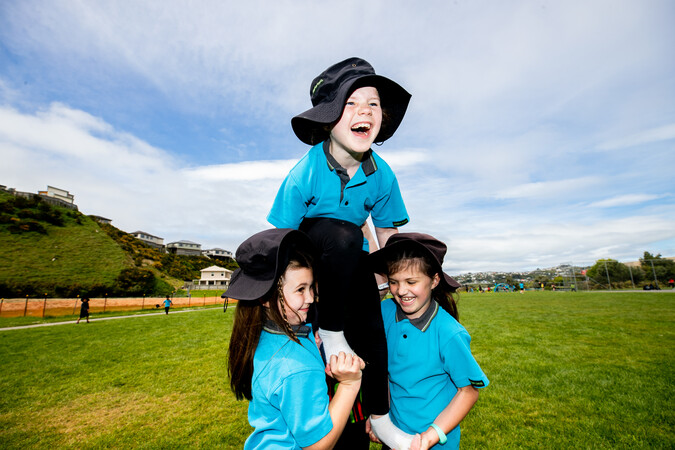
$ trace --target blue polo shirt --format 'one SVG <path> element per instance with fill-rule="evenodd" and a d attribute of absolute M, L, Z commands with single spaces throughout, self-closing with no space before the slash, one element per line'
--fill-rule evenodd
<path fill-rule="evenodd" d="M 254 369 L 252 381 L 252 399 L 249 404 L 248 417 L 249 422 L 255 429 L 245 443 L 244 449 L 267 449 L 271 448 L 298 449 L 309 446 L 317 442 L 329 433 L 334 428 L 328 409 L 329 400 L 323 362 L 309 326 L 303 326 L 295 331 L 300 344 L 294 342 L 275 327 L 273 323 L 267 323 L 261 335 L 254 357 Z"/>
<path fill-rule="evenodd" d="M 361 227 L 370 214 L 374 226 L 382 228 L 398 227 L 407 223 L 409 219 L 395 175 L 386 162 L 371 150 L 366 155 L 355 175 L 350 179 L 328 152 L 329 144 L 328 140 L 311 148 L 290 171 L 279 190 L 267 219 L 273 225 L 278 228 L 298 228 L 304 218 L 333 218 L 351 222 Z"/>
<path fill-rule="evenodd" d="M 390 416 L 393 423 L 404 431 L 411 434 L 420 433 L 426 430 L 457 393 L 458 388 L 472 385 L 480 388 L 488 385 L 489 381 L 471 354 L 469 333 L 460 324 L 434 301 L 423 316 L 410 322 L 392 298 L 382 301 L 381 306 L 387 341 L 389 378 L 391 402 Z M 459 448 L 460 430 L 459 425 L 447 434 L 448 442 L 441 448 Z"/>

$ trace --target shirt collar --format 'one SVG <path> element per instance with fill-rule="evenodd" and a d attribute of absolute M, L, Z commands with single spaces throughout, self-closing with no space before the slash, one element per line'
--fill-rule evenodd
<path fill-rule="evenodd" d="M 403 320 L 409 320 L 411 324 L 424 333 L 427 330 L 433 318 L 437 315 L 439 306 L 437 302 L 431 298 L 429 308 L 419 317 L 414 319 L 410 319 L 403 311 L 399 305 L 395 301 L 396 307 L 396 322 L 399 322 Z"/>
<path fill-rule="evenodd" d="M 307 325 L 291 325 L 291 329 L 297 337 L 307 337 L 311 331 L 311 327 Z M 279 325 L 275 322 L 269 319 L 265 323 L 263 330 L 273 334 L 285 334 Z"/>
<path fill-rule="evenodd" d="M 340 177 L 342 180 L 343 175 L 347 177 L 348 182 L 349 180 L 346 169 L 341 166 L 330 153 L 330 139 L 323 142 L 323 149 L 330 170 L 335 171 Z M 368 176 L 374 173 L 377 169 L 377 165 L 370 148 L 365 155 L 361 163 L 361 167 L 365 175 Z"/>

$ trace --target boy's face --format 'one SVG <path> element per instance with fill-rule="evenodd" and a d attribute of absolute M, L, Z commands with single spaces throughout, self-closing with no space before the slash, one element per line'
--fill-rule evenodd
<path fill-rule="evenodd" d="M 314 302 L 313 274 L 312 270 L 305 268 L 296 268 L 292 269 L 287 269 L 285 273 L 282 288 L 286 305 L 279 307 L 284 307 L 287 319 L 290 325 L 298 325 L 306 321 L 310 305 Z"/>
<path fill-rule="evenodd" d="M 382 112 L 379 94 L 375 87 L 362 87 L 354 91 L 347 100 L 341 118 L 331 131 L 331 151 L 335 147 L 339 150 L 344 150 L 350 153 L 364 153 L 369 150 L 378 134 L 382 123 Z"/>
<path fill-rule="evenodd" d="M 439 275 L 435 274 L 433 278 L 429 277 L 417 267 L 413 265 L 409 265 L 396 273 L 389 274 L 389 288 L 395 300 L 409 319 L 414 319 L 423 315 L 427 310 L 431 302 L 431 297 L 432 289 L 436 287 L 440 281 Z"/>

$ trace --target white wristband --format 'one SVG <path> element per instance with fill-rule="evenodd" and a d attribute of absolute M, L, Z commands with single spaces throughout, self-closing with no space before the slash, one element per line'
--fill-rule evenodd
<path fill-rule="evenodd" d="M 386 282 L 379 285 L 378 284 L 378 289 L 380 290 L 384 290 L 389 288 L 389 286 L 388 282 Z"/>

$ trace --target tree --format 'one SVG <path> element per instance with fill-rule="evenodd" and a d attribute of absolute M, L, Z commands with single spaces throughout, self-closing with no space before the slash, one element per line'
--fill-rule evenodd
<path fill-rule="evenodd" d="M 659 282 L 666 283 L 670 279 L 675 277 L 675 261 L 662 257 L 661 254 L 653 255 L 645 250 L 643 257 L 640 261 L 642 269 L 645 273 L 647 279 L 652 279 L 655 277 Z"/>
<path fill-rule="evenodd" d="M 627 266 L 613 259 L 599 259 L 587 272 L 588 277 L 599 283 L 603 284 L 608 280 L 612 283 L 622 282 L 631 280 L 631 274 Z"/>

